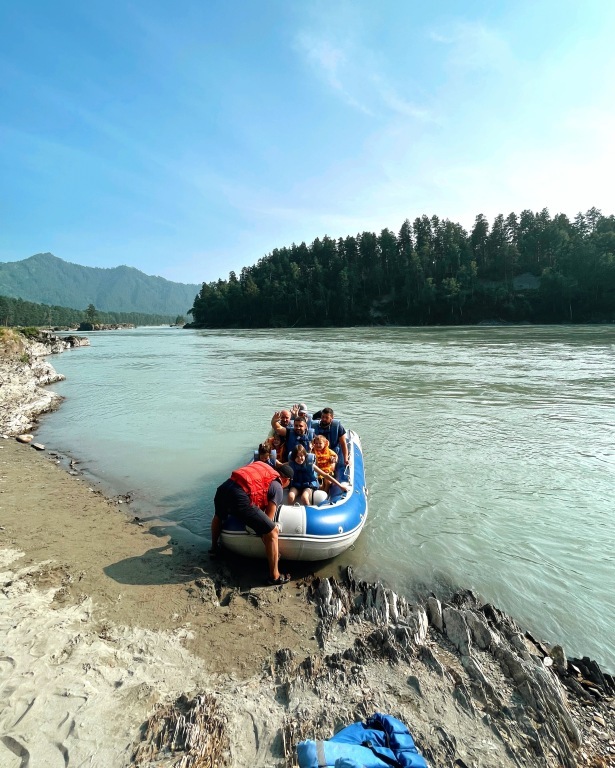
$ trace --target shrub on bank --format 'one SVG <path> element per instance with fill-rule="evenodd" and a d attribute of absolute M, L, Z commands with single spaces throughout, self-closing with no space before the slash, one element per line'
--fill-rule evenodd
<path fill-rule="evenodd" d="M 0 356 L 5 357 L 12 357 L 17 355 L 21 356 L 27 353 L 26 346 L 26 337 L 15 329 L 4 327 L 0 327 Z"/>
<path fill-rule="evenodd" d="M 33 340 L 38 339 L 39 333 L 39 328 L 32 326 L 26 327 L 19 327 L 15 329 L 27 338 Z"/>

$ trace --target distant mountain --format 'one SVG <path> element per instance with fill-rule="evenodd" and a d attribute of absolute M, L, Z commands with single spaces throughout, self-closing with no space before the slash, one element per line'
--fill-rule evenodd
<path fill-rule="evenodd" d="M 201 290 L 201 285 L 176 283 L 157 276 L 149 276 L 132 267 L 98 268 L 82 266 L 67 262 L 48 253 L 40 253 L 18 262 L 0 263 L 0 294 L 40 303 L 85 309 L 91 303 L 98 309 L 111 312 L 133 312 L 169 315 L 185 315 L 192 306 L 196 295 Z"/>

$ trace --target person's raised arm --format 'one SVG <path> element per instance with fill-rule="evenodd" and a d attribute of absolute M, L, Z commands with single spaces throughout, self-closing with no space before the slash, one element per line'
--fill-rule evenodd
<path fill-rule="evenodd" d="M 281 412 L 275 412 L 271 420 L 271 426 L 275 433 L 282 437 L 286 437 L 286 428 L 280 424 L 280 420 Z"/>

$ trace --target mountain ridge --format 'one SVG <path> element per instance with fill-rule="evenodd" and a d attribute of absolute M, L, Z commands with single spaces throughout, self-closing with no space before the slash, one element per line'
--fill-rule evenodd
<path fill-rule="evenodd" d="M 151 314 L 185 315 L 192 306 L 195 296 L 202 287 L 198 284 L 175 283 L 159 276 L 150 276 L 135 268 L 125 265 L 114 267 L 89 267 L 68 262 L 48 252 L 35 254 L 23 260 L 14 262 L 0 262 L 0 294 L 33 302 L 62 306 L 85 307 L 92 303 L 97 309 L 112 312 L 137 312 Z"/>

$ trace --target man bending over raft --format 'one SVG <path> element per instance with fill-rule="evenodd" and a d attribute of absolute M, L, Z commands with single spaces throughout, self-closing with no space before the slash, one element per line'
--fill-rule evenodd
<path fill-rule="evenodd" d="M 273 521 L 276 510 L 283 500 L 283 488 L 288 486 L 293 475 L 292 467 L 285 465 L 275 469 L 263 462 L 258 461 L 231 472 L 231 477 L 218 487 L 214 499 L 215 511 L 211 526 L 212 554 L 217 551 L 224 522 L 229 515 L 233 515 L 262 538 L 266 552 L 270 574 L 268 583 L 272 585 L 282 585 L 290 580 L 290 574 L 280 574 L 278 567 L 278 527 Z"/>

